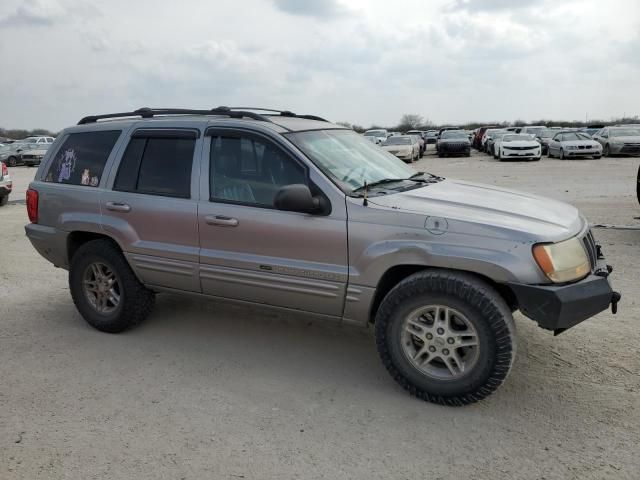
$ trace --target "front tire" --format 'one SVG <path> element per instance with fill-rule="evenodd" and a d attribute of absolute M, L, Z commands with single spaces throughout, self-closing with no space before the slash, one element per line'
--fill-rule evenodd
<path fill-rule="evenodd" d="M 8 201 L 8 195 L 3 195 L 5 196 L 0 197 L 0 207 L 3 206 L 7 205 Z"/>
<path fill-rule="evenodd" d="M 423 400 L 445 405 L 458 406 L 477 402 L 494 392 L 505 380 L 514 361 L 516 349 L 515 327 L 510 309 L 500 295 L 487 283 L 469 273 L 427 270 L 413 275 L 399 283 L 384 299 L 377 313 L 375 327 L 377 348 L 383 363 L 393 378 L 411 394 Z"/>
<path fill-rule="evenodd" d="M 16 158 L 12 156 L 7 159 L 7 165 L 11 167 L 15 167 L 17 163 L 17 159 Z"/>
<path fill-rule="evenodd" d="M 603 150 L 603 156 L 608 157 L 612 156 L 611 155 L 610 152 L 610 148 L 608 144 L 606 144 Z"/>
<path fill-rule="evenodd" d="M 85 320 L 96 329 L 109 333 L 118 333 L 136 326 L 144 320 L 152 310 L 156 295 L 140 283 L 120 251 L 110 240 L 101 239 L 88 242 L 79 247 L 71 261 L 69 276 L 69 286 L 74 303 Z"/>
<path fill-rule="evenodd" d="M 565 158 L 563 149 L 561 148 L 559 152 L 559 158 L 560 160 L 564 160 Z"/>

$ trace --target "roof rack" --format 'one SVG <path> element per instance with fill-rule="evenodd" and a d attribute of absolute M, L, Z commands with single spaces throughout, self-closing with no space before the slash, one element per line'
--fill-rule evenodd
<path fill-rule="evenodd" d="M 77 124 L 80 125 L 92 123 L 96 123 L 98 120 L 131 117 L 151 118 L 155 116 L 170 115 L 208 115 L 227 116 L 231 118 L 248 118 L 259 121 L 272 122 L 267 116 L 261 115 L 254 112 L 232 109 L 228 107 L 222 106 L 207 110 L 171 108 L 155 109 L 144 107 L 131 112 L 125 112 L 87 116 L 82 118 Z"/>
<path fill-rule="evenodd" d="M 300 118 L 325 122 L 330 122 L 323 118 L 318 116 L 305 114 L 301 115 L 295 113 L 287 110 L 282 110 L 272 109 L 253 107 L 230 107 L 230 110 L 235 111 L 237 110 L 242 111 L 257 111 L 266 112 L 272 114 L 279 114 L 279 116 L 288 117 Z"/>

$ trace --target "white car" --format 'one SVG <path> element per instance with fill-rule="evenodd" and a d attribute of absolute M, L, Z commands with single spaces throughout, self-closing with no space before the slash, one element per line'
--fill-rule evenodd
<path fill-rule="evenodd" d="M 498 158 L 500 161 L 513 159 L 514 160 L 520 159 L 535 160 L 537 161 L 541 159 L 541 144 L 536 140 L 532 139 L 531 134 L 511 134 L 503 136 L 498 148 Z"/>
<path fill-rule="evenodd" d="M 384 143 L 390 135 L 386 129 L 374 129 L 372 130 L 365 131 L 363 135 L 366 137 L 370 136 L 376 138 L 376 142 L 374 143 L 380 144 Z"/>
<path fill-rule="evenodd" d="M 21 140 L 19 140 L 16 142 L 25 143 L 50 144 L 54 142 L 55 138 L 54 137 L 46 136 L 32 136 Z"/>
<path fill-rule="evenodd" d="M 587 134 L 580 132 L 559 132 L 548 142 L 548 156 L 551 158 L 555 156 L 561 159 L 572 158 L 578 158 L 591 157 L 597 159 L 601 158 L 602 154 L 602 147 L 600 143 L 594 140 Z"/>
<path fill-rule="evenodd" d="M 383 149 L 408 163 L 411 163 L 419 158 L 420 154 L 420 146 L 417 137 L 406 135 L 390 136 L 382 145 Z"/>

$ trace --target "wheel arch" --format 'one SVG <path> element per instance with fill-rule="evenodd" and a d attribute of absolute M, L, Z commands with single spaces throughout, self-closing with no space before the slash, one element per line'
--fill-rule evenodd
<path fill-rule="evenodd" d="M 383 300 L 394 287 L 407 278 L 416 273 L 427 270 L 454 273 L 463 273 L 474 276 L 483 281 L 493 288 L 507 304 L 512 312 L 518 309 L 517 298 L 511 289 L 507 285 L 499 283 L 487 276 L 473 271 L 446 268 L 415 264 L 393 265 L 382 275 L 376 287 L 370 309 L 368 322 L 373 324 L 378 310 Z"/>
<path fill-rule="evenodd" d="M 106 234 L 88 231 L 77 230 L 69 233 L 67 237 L 67 262 L 70 264 L 74 255 L 81 246 L 93 240 L 101 240 L 103 239 L 108 240 L 122 253 L 123 250 L 116 240 Z"/>

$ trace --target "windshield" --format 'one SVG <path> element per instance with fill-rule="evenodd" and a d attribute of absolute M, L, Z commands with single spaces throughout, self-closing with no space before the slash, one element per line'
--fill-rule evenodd
<path fill-rule="evenodd" d="M 393 155 L 365 140 L 356 133 L 346 130 L 319 130 L 305 132 L 291 133 L 286 135 L 298 148 L 306 154 L 313 163 L 346 193 L 350 194 L 354 190 L 363 186 L 365 182 L 369 184 L 388 178 L 407 179 L 416 173 L 413 169 Z"/>
<path fill-rule="evenodd" d="M 379 137 L 386 136 L 386 132 L 382 130 L 372 130 L 364 133 L 365 136 L 375 136 Z"/>
<path fill-rule="evenodd" d="M 406 136 L 392 136 L 394 137 L 390 137 L 382 144 L 385 145 L 411 145 L 412 143 L 412 139 Z"/>
<path fill-rule="evenodd" d="M 637 129 L 610 129 L 610 136 L 615 137 L 636 136 L 640 136 L 640 129 L 636 130 Z"/>
<path fill-rule="evenodd" d="M 459 130 L 447 130 L 442 133 L 441 136 L 442 139 L 454 139 L 459 138 L 464 139 L 468 138 L 467 134 L 463 131 Z"/>
<path fill-rule="evenodd" d="M 503 142 L 518 141 L 531 141 L 532 139 L 533 138 L 529 135 L 523 134 L 512 134 L 508 135 L 504 135 L 503 139 Z"/>
<path fill-rule="evenodd" d="M 538 135 L 539 137 L 544 138 L 550 138 L 554 136 L 557 132 L 556 130 L 549 129 L 545 129 L 538 133 Z"/>

